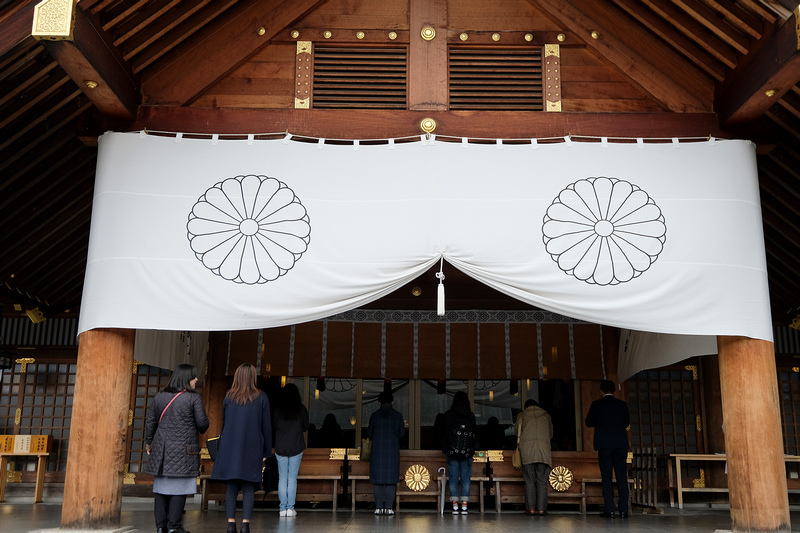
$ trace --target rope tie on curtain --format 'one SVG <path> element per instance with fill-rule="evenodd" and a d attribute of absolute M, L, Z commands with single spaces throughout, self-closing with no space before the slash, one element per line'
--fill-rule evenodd
<path fill-rule="evenodd" d="M 436 278 L 439 279 L 439 283 L 437 291 L 437 315 L 442 317 L 445 313 L 445 291 L 443 283 L 445 276 L 443 272 L 443 255 L 440 260 L 440 271 L 436 274 Z"/>

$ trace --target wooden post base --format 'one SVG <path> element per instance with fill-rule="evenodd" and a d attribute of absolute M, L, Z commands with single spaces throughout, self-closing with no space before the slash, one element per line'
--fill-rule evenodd
<path fill-rule="evenodd" d="M 725 443 L 728 465 L 728 481 L 733 531 L 762 531 L 767 532 L 790 531 L 790 520 L 775 357 L 773 343 L 744 337 L 718 336 L 721 393 Z"/>
<path fill-rule="evenodd" d="M 65 529 L 106 529 L 119 527 L 121 514 L 121 498 L 124 467 L 127 459 L 124 455 L 130 402 L 135 330 L 125 329 L 97 329 L 80 334 L 76 379 L 61 521 L 61 527 Z"/>

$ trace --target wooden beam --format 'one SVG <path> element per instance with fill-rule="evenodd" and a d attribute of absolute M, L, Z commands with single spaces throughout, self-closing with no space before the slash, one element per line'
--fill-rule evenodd
<path fill-rule="evenodd" d="M 121 54 L 111 43 L 111 39 L 101 28 L 98 22 L 91 19 L 80 9 L 75 9 L 70 15 L 75 25 L 71 39 L 53 40 L 45 34 L 39 34 L 34 27 L 35 36 L 70 77 L 82 90 L 103 115 L 114 118 L 131 119 L 135 117 L 140 98 L 139 89 L 131 69 L 122 58 Z"/>
<path fill-rule="evenodd" d="M 38 0 L 25 0 L 17 3 L 0 15 L 0 56 L 4 55 L 15 46 L 31 35 L 31 27 L 34 8 Z"/>
<path fill-rule="evenodd" d="M 587 47 L 614 66 L 633 83 L 640 87 L 667 109 L 674 112 L 704 112 L 709 110 L 709 106 L 678 81 L 690 79 L 696 70 L 690 63 L 673 52 L 669 56 L 665 46 L 652 35 L 642 32 L 630 25 L 603 25 L 596 19 L 604 10 L 614 7 L 605 2 L 577 7 L 571 2 L 559 0 L 526 0 L 532 5 L 549 16 L 553 21 L 571 31 L 584 40 Z M 661 50 L 661 54 L 670 66 L 663 69 L 641 54 L 645 51 L 652 56 L 652 50 Z M 646 48 L 630 46 L 625 39 L 635 37 L 639 40 L 647 42 Z M 593 8 L 593 17 L 587 13 Z M 681 72 L 682 76 L 675 76 L 676 72 Z"/>
<path fill-rule="evenodd" d="M 130 128 L 173 132 L 235 134 L 249 133 L 290 132 L 296 135 L 323 138 L 359 139 L 368 138 L 399 138 L 422 134 L 420 123 L 423 118 L 431 117 L 437 122 L 436 135 L 459 137 L 519 139 L 572 136 L 609 137 L 639 137 L 652 138 L 726 136 L 718 127 L 716 115 L 712 113 L 621 113 L 554 113 L 507 111 L 448 111 L 444 112 L 384 110 L 284 109 L 232 109 L 159 106 L 141 106 L 138 119 Z"/>
<path fill-rule="evenodd" d="M 184 43 L 170 56 L 170 60 L 159 63 L 143 82 L 143 91 L 147 103 L 181 105 L 189 104 L 204 91 L 266 46 L 274 36 L 327 0 L 300 0 L 289 2 L 278 0 L 248 0 L 221 22 L 210 27 Z"/>
<path fill-rule="evenodd" d="M 448 27 L 447 6 L 446 0 L 410 0 L 409 11 L 409 46 L 408 69 L 408 110 L 435 110 L 442 111 L 448 109 L 449 93 L 448 89 L 449 81 L 447 34 Z M 426 27 L 435 30 L 435 37 L 429 40 L 423 38 L 421 31 Z"/>
<path fill-rule="evenodd" d="M 765 113 L 775 102 L 800 81 L 800 7 L 790 19 L 786 21 L 745 65 L 733 72 L 730 80 L 716 99 L 716 109 L 720 117 L 721 124 L 728 125 L 753 121 Z M 771 96 L 767 96 L 767 91 L 774 91 Z"/>

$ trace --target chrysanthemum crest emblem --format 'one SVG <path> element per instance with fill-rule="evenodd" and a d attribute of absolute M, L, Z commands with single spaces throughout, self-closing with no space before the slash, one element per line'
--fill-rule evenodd
<path fill-rule="evenodd" d="M 210 188 L 196 202 L 188 216 L 187 235 L 191 248 L 204 266 L 224 279 L 245 284 L 261 284 L 275 280 L 292 269 L 309 246 L 311 234 L 310 220 L 305 208 L 292 190 L 278 179 L 261 175 L 241 175 L 221 181 Z"/>
<path fill-rule="evenodd" d="M 574 182 L 561 191 L 548 208 L 542 226 L 544 244 L 547 252 L 564 272 L 590 284 L 613 285 L 630 281 L 649 269 L 662 251 L 666 240 L 666 223 L 660 208 L 650 196 L 636 185 L 616 178 L 602 177 L 591 177 Z"/>

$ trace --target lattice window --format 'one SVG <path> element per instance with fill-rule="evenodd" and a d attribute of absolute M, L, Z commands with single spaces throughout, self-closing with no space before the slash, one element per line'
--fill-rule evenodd
<path fill-rule="evenodd" d="M 666 465 L 663 461 L 663 457 L 672 453 L 705 453 L 704 446 L 699 428 L 700 396 L 694 367 L 669 367 L 664 369 L 642 371 L 627 382 L 628 401 L 631 417 L 630 435 L 632 447 L 655 447 L 662 458 L 659 462 L 660 473 L 666 477 Z M 701 478 L 700 468 L 696 464 L 682 464 L 684 479 Z"/>
<path fill-rule="evenodd" d="M 313 55 L 314 68 L 313 73 L 313 108 L 342 108 L 365 109 L 373 108 L 392 109 L 406 109 L 407 48 L 356 48 L 315 45 Z"/>
<path fill-rule="evenodd" d="M 48 359 L 24 364 L 16 363 L 13 370 L 2 370 L 2 389 L 0 389 L 0 431 L 4 434 L 27 435 L 53 435 L 53 446 L 48 459 L 48 471 L 65 471 L 67 456 L 74 389 L 77 365 L 74 360 L 56 359 Z M 36 458 L 14 457 L 16 471 L 31 472 L 35 470 Z"/>
<path fill-rule="evenodd" d="M 144 439 L 145 435 L 146 410 L 152 398 L 168 384 L 170 375 L 169 370 L 138 363 L 132 386 L 131 403 L 132 414 L 128 437 L 129 447 L 129 457 L 128 472 L 133 474 L 141 471 L 143 464 L 147 462 Z"/>
<path fill-rule="evenodd" d="M 450 110 L 523 110 L 540 111 L 544 110 L 542 49 L 473 49 L 453 47 L 449 51 L 449 64 Z"/>
<path fill-rule="evenodd" d="M 780 404 L 785 453 L 791 455 L 797 455 L 800 451 L 800 373 L 793 371 L 789 371 L 779 370 L 778 375 L 781 398 Z"/>

